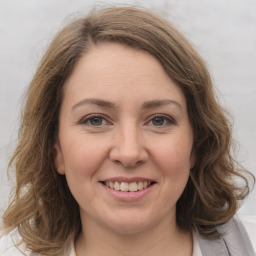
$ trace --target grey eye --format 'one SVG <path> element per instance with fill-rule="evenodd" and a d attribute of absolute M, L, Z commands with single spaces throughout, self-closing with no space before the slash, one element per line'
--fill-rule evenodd
<path fill-rule="evenodd" d="M 166 120 L 165 119 L 164 117 L 154 117 L 152 120 L 152 124 L 156 126 L 160 126 L 164 125 Z"/>
<path fill-rule="evenodd" d="M 156 115 L 152 117 L 148 123 L 148 125 L 151 125 L 152 126 L 161 128 L 164 127 L 175 125 L 177 124 L 175 120 L 173 118 L 163 115 Z"/>
<path fill-rule="evenodd" d="M 103 121 L 103 118 L 101 117 L 93 117 L 88 120 L 90 124 L 90 125 L 94 126 L 98 126 L 102 125 Z"/>

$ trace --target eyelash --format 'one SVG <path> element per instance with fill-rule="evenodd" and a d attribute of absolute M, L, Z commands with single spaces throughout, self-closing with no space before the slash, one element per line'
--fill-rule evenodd
<path fill-rule="evenodd" d="M 106 119 L 103 115 L 99 114 L 93 114 L 89 115 L 83 118 L 82 119 L 79 123 L 80 124 L 84 125 L 88 125 L 92 127 L 101 127 L 102 125 L 111 124 L 108 120 L 107 122 L 107 117 Z M 98 125 L 94 125 L 91 123 L 90 123 L 93 119 L 97 119 L 96 118 L 100 119 L 102 122 L 106 122 L 106 123 Z"/>
<path fill-rule="evenodd" d="M 175 120 L 172 118 L 168 116 L 159 114 L 154 114 L 156 115 L 151 116 L 149 121 L 147 123 L 148 125 L 151 121 L 152 123 L 154 119 L 158 118 L 163 120 L 164 122 L 164 124 L 162 125 L 158 125 L 160 126 L 152 124 L 153 126 L 161 128 L 162 127 L 170 126 L 171 125 L 175 125 L 177 124 L 176 120 Z"/>
<path fill-rule="evenodd" d="M 178 123 L 174 119 L 168 116 L 159 114 L 155 114 L 152 116 L 150 116 L 149 121 L 148 121 L 144 124 L 160 128 L 172 125 L 176 125 Z M 108 121 L 107 118 L 100 114 L 92 114 L 83 118 L 79 123 L 80 124 L 84 125 L 88 125 L 92 127 L 101 127 L 108 124 L 109 125 L 111 125 L 111 122 Z M 157 118 L 161 119 L 165 122 L 161 125 L 159 125 L 149 124 L 152 123 L 155 119 L 155 122 Z M 93 119 L 97 119 L 97 118 L 101 120 L 101 123 L 98 125 L 94 125 L 91 123 Z"/>

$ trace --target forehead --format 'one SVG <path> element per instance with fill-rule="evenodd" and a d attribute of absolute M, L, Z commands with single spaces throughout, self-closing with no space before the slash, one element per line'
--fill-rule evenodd
<path fill-rule="evenodd" d="M 116 100 L 120 99 L 128 94 L 134 98 L 143 97 L 147 100 L 154 100 L 153 98 L 158 97 L 162 98 L 168 96 L 174 96 L 184 103 L 184 96 L 181 90 L 172 80 L 165 71 L 159 61 L 147 52 L 129 47 L 121 44 L 111 43 L 106 43 L 100 45 L 94 46 L 79 60 L 70 76 L 65 83 L 64 95 L 72 95 L 77 98 L 82 97 L 108 97 L 110 96 Z"/>

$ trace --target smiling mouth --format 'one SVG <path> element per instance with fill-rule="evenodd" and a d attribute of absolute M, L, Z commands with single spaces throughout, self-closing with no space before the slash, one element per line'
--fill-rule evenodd
<path fill-rule="evenodd" d="M 109 188 L 117 191 L 128 192 L 135 192 L 140 191 L 147 188 L 155 183 L 155 182 L 144 181 L 134 182 L 128 182 L 110 181 L 103 181 L 101 183 Z"/>

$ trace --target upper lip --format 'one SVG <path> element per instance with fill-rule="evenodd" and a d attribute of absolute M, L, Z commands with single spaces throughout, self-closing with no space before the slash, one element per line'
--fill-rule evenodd
<path fill-rule="evenodd" d="M 149 178 L 141 177 L 126 177 L 119 176 L 115 177 L 107 178 L 103 180 L 100 181 L 103 182 L 115 181 L 122 182 L 128 182 L 126 183 L 137 182 L 144 181 L 151 182 L 155 182 L 155 180 Z"/>

